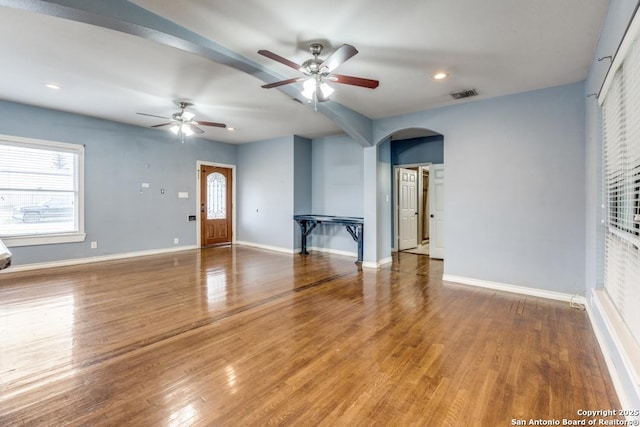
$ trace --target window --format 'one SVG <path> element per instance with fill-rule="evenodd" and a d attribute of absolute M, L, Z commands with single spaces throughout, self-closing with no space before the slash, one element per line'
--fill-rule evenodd
<path fill-rule="evenodd" d="M 84 241 L 83 210 L 82 202 L 84 147 L 80 145 L 28 139 L 15 137 L 0 136 L 0 236 L 7 246 L 21 246 L 58 243 Z"/>
<path fill-rule="evenodd" d="M 218 172 L 214 172 L 207 176 L 207 198 L 208 202 L 207 215 L 207 219 L 226 219 L 226 179 L 224 175 Z"/>
<path fill-rule="evenodd" d="M 618 52 L 603 86 L 599 99 L 602 105 L 603 135 L 603 174 L 604 216 L 606 225 L 605 238 L 604 283 L 606 292 L 637 342 L 640 343 L 640 311 L 637 307 L 640 297 L 640 41 L 639 32 L 640 20 L 634 19 L 635 31 L 629 31 Z"/>

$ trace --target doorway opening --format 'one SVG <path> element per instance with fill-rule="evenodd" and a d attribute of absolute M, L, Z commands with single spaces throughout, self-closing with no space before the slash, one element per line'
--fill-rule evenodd
<path fill-rule="evenodd" d="M 395 236 L 394 240 L 397 250 L 442 259 L 443 255 L 442 229 L 443 217 L 443 164 L 425 164 L 423 165 L 410 165 L 396 166 L 394 172 L 395 214 Z"/>

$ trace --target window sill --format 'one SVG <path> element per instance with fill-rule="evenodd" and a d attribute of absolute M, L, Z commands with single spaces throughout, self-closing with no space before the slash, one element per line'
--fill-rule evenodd
<path fill-rule="evenodd" d="M 33 246 L 38 245 L 56 244 L 65 243 L 83 242 L 86 237 L 86 233 L 66 233 L 64 234 L 58 234 L 22 237 L 3 237 L 2 240 L 7 247 Z"/>

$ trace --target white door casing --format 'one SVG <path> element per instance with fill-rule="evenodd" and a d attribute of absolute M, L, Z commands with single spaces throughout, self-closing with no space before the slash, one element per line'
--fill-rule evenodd
<path fill-rule="evenodd" d="M 418 193 L 417 195 L 418 184 L 417 179 L 418 175 L 417 171 L 403 168 L 398 168 L 399 180 L 398 190 L 399 230 L 399 250 L 403 250 L 417 247 L 418 243 Z"/>
<path fill-rule="evenodd" d="M 428 191 L 430 216 L 429 223 L 429 234 L 430 240 L 429 253 L 431 258 L 444 259 L 444 253 L 443 229 L 444 219 L 444 164 L 431 164 L 429 171 L 429 187 Z"/>

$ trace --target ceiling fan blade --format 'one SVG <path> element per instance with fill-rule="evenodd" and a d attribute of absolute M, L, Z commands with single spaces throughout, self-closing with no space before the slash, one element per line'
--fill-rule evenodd
<path fill-rule="evenodd" d="M 297 70 L 298 70 L 302 67 L 300 65 L 293 62 L 270 51 L 266 50 L 259 50 L 258 53 L 266 57 L 281 63 Z"/>
<path fill-rule="evenodd" d="M 355 47 L 347 44 L 343 44 L 320 65 L 320 69 L 325 68 L 330 72 L 349 59 L 359 52 Z"/>
<path fill-rule="evenodd" d="M 150 126 L 152 128 L 162 127 L 165 126 L 170 125 L 173 123 L 171 122 L 167 123 L 164 123 L 156 125 Z"/>
<path fill-rule="evenodd" d="M 139 112 L 135 114 L 141 115 L 153 117 L 165 119 L 172 119 L 169 117 L 167 117 L 155 115 L 143 113 L 139 113 Z"/>
<path fill-rule="evenodd" d="M 296 78 L 293 78 L 281 81 L 263 85 L 260 87 L 265 88 L 271 88 L 280 86 L 297 82 L 298 81 L 304 80 L 308 77 L 300 77 Z"/>
<path fill-rule="evenodd" d="M 211 122 L 203 121 L 199 121 L 195 122 L 197 125 L 208 126 L 218 127 L 222 128 L 226 128 L 227 127 L 226 124 L 220 123 Z"/>
<path fill-rule="evenodd" d="M 192 123 L 188 125 L 190 126 L 190 127 L 195 133 L 199 134 L 203 134 L 204 132 L 204 130 L 203 130 L 194 124 Z"/>
<path fill-rule="evenodd" d="M 374 89 L 379 86 L 379 81 L 375 80 L 343 75 L 333 74 L 329 76 L 329 80 L 338 83 L 351 85 L 369 88 Z"/>

